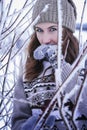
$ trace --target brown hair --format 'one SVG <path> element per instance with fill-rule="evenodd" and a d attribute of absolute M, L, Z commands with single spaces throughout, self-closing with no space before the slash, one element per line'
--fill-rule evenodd
<path fill-rule="evenodd" d="M 40 44 L 37 38 L 35 33 L 34 33 L 31 38 L 31 40 L 28 46 L 28 53 L 29 57 L 28 55 L 27 60 L 25 66 L 25 79 L 29 80 L 30 81 L 37 77 L 43 70 L 43 66 L 42 62 L 44 61 L 40 60 L 42 61 L 36 60 L 33 58 L 33 53 L 34 51 Z M 71 64 L 74 62 L 78 55 L 79 51 L 79 46 L 78 41 L 75 36 L 74 36 L 72 32 L 65 28 L 63 28 L 63 34 L 62 41 L 63 39 L 62 50 L 62 54 L 65 55 L 66 49 L 67 47 L 67 52 L 65 57 L 65 61 Z"/>

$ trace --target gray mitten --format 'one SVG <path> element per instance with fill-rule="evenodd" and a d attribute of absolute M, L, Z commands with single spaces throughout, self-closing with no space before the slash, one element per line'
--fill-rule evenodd
<path fill-rule="evenodd" d="M 38 47 L 34 52 L 34 57 L 36 60 L 40 60 L 45 59 L 50 62 L 50 63 L 54 69 L 57 68 L 57 45 L 42 45 Z"/>
<path fill-rule="evenodd" d="M 55 123 L 55 121 L 56 117 L 52 115 L 48 117 L 44 125 L 44 126 L 43 130 L 53 130 Z"/>
<path fill-rule="evenodd" d="M 37 115 L 35 116 L 30 117 L 23 125 L 22 124 L 21 130 L 33 130 L 39 118 L 39 116 Z"/>

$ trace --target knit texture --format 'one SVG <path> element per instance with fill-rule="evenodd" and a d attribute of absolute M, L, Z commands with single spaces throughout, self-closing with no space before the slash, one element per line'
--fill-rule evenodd
<path fill-rule="evenodd" d="M 46 107 L 46 105 L 44 104 L 47 99 L 53 99 L 53 96 L 55 92 L 56 86 L 55 88 L 55 83 L 50 74 L 52 74 L 51 67 L 49 73 L 48 71 L 44 71 L 49 67 L 49 65 L 46 61 L 44 65 L 44 70 L 40 76 L 31 82 L 23 82 L 23 80 L 21 76 L 19 78 L 15 87 L 14 98 L 15 100 L 14 101 L 12 117 L 12 128 L 11 130 L 28 130 L 35 126 L 35 121 L 37 121 L 39 114 L 41 117 L 42 108 L 44 107 L 41 107 L 42 106 Z M 81 72 L 79 76 L 77 71 L 76 73 L 70 82 L 64 87 L 64 85 L 62 85 L 62 92 L 57 95 L 61 100 L 61 108 L 55 104 L 50 114 L 51 115 L 55 114 L 56 120 L 54 126 L 57 126 L 57 128 L 53 128 L 53 130 L 57 129 L 58 130 L 66 130 L 67 128 L 65 125 L 65 118 L 69 126 L 71 126 L 69 130 L 73 129 L 74 130 L 87 130 L 87 99 L 86 101 L 87 95 L 87 78 L 86 76 L 86 80 L 83 86 L 82 85 L 82 84 L 83 70 L 82 73 Z M 66 63 L 63 63 L 62 67 L 63 67 L 62 75 L 63 81 L 64 84 L 66 84 L 64 82 L 67 78 L 73 67 Z M 42 93 L 45 91 L 46 91 L 46 93 Z M 72 128 L 75 126 L 76 126 L 76 128 Z M 51 120 L 48 122 L 51 123 Z M 34 101 L 30 103 L 30 101 Z M 35 107 L 33 106 L 37 105 L 36 107 Z M 51 130 L 50 128 L 47 130 Z M 37 107 L 39 105 L 40 107 Z M 42 75 L 45 74 L 44 76 Z M 29 106 L 31 105 L 32 107 Z M 52 121 L 53 123 L 53 118 Z M 52 86 L 53 84 L 53 88 Z M 20 91 L 20 95 L 19 93 Z M 61 113 L 62 111 L 62 115 Z M 74 121 L 74 125 L 73 123 Z"/>
<path fill-rule="evenodd" d="M 37 0 L 35 4 L 33 9 L 32 20 L 33 21 L 39 16 L 40 16 L 39 18 L 35 23 L 35 25 L 40 23 L 49 22 L 54 23 L 58 23 L 58 13 L 57 0 Z M 65 27 L 72 31 L 73 32 L 75 31 L 76 17 L 76 8 L 72 0 L 61 0 L 61 4 L 62 16 L 62 20 L 63 18 L 62 23 L 63 27 Z"/>

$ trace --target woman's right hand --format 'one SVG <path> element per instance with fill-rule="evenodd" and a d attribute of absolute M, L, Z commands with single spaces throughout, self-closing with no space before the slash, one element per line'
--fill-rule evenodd
<path fill-rule="evenodd" d="M 33 115 L 35 116 L 32 116 L 22 125 L 21 130 L 33 130 L 36 125 L 37 121 L 38 121 L 39 117 L 38 115 Z"/>
<path fill-rule="evenodd" d="M 35 127 L 37 123 L 39 118 L 39 117 L 40 116 L 36 115 L 31 117 L 22 125 L 21 130 L 34 130 L 34 128 L 37 128 L 35 130 L 38 130 L 38 126 L 36 127 Z M 52 115 L 50 115 L 47 119 L 43 126 L 44 127 L 40 130 L 53 130 L 55 123 L 55 121 L 56 117 Z"/>

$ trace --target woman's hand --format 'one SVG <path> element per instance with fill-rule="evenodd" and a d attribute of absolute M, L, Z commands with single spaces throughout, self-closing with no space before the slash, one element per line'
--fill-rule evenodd
<path fill-rule="evenodd" d="M 35 127 L 38 121 L 39 117 L 40 116 L 36 115 L 31 117 L 22 125 L 21 130 L 33 130 Z M 43 126 L 44 127 L 40 130 L 53 130 L 55 123 L 55 121 L 56 117 L 52 115 L 50 115 L 47 119 Z M 37 126 L 35 130 L 38 130 L 38 126 Z"/>
<path fill-rule="evenodd" d="M 55 123 L 55 121 L 56 117 L 52 115 L 50 115 L 47 119 L 44 125 L 44 126 L 43 130 L 53 130 Z"/>
<path fill-rule="evenodd" d="M 37 48 L 34 52 L 34 57 L 36 60 L 40 60 L 44 59 L 50 62 L 50 63 L 54 69 L 57 68 L 57 45 L 52 45 L 48 44 L 50 45 L 42 45 Z"/>
<path fill-rule="evenodd" d="M 32 116 L 22 125 L 21 130 L 33 130 L 39 118 L 39 116 L 37 115 L 33 116 Z"/>

